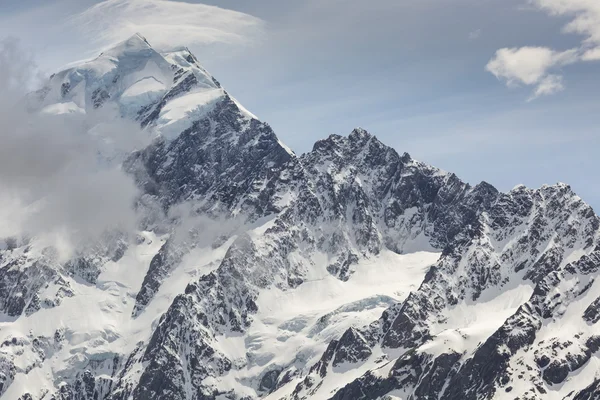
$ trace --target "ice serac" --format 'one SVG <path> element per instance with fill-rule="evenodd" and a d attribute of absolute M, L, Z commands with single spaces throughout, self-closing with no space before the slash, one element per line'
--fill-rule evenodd
<path fill-rule="evenodd" d="M 522 399 L 592 399 L 598 392 L 600 297 L 600 218 L 565 183 L 530 189 L 520 186 L 505 194 L 484 182 L 473 187 L 450 174 L 397 152 L 360 127 L 346 136 L 332 135 L 315 143 L 312 151 L 298 157 L 280 142 L 271 128 L 243 108 L 198 62 L 186 47 L 162 53 L 154 50 L 142 36 L 136 35 L 90 61 L 79 64 L 53 76 L 44 89 L 34 95 L 36 109 L 45 113 L 99 113 L 108 108 L 157 136 L 149 146 L 129 154 L 122 165 L 142 190 L 136 206 L 141 218 L 138 232 L 112 234 L 64 264 L 50 248 L 39 248 L 35 238 L 8 238 L 0 240 L 0 399 L 23 400 L 385 399 Z"/>

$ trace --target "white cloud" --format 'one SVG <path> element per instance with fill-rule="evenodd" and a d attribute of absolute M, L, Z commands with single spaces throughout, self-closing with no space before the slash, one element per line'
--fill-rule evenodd
<path fill-rule="evenodd" d="M 544 47 L 522 47 L 520 48 L 505 48 L 498 50 L 494 56 L 486 66 L 486 70 L 494 74 L 497 78 L 505 81 L 508 86 L 513 86 L 526 85 L 535 86 L 534 97 L 551 94 L 564 89 L 561 76 L 549 72 L 563 66 L 577 62 L 578 59 L 577 50 L 569 50 L 560 52 Z"/>
<path fill-rule="evenodd" d="M 497 77 L 506 79 L 508 84 L 522 83 L 528 85 L 538 84 L 547 74 L 550 69 L 557 66 L 561 66 L 576 61 L 576 55 L 574 51 L 558 52 L 551 49 L 543 47 L 523 47 L 519 48 L 506 48 L 498 50 L 492 60 L 487 64 L 486 69 Z"/>
<path fill-rule="evenodd" d="M 576 33 L 587 36 L 583 44 L 593 46 L 600 45 L 600 3 L 596 0 L 530 0 L 531 3 L 541 9 L 553 15 L 569 16 L 573 18 L 565 27 L 565 32 Z"/>
<path fill-rule="evenodd" d="M 0 40 L 0 144 L 0 239 L 11 236 L 32 238 L 57 247 L 60 256 L 67 258 L 81 248 L 89 245 L 109 231 L 116 229 L 128 232 L 135 227 L 137 217 L 134 205 L 138 195 L 138 190 L 132 178 L 119 167 L 120 159 L 106 159 L 109 149 L 114 156 L 127 154 L 148 144 L 148 135 L 136 123 L 123 120 L 108 108 L 89 114 L 69 113 L 58 115 L 30 112 L 25 92 L 37 74 L 35 65 L 14 39 Z"/>
<path fill-rule="evenodd" d="M 138 32 L 145 36 L 154 47 L 164 48 L 176 45 L 202 45 L 219 43 L 230 44 L 248 44 L 260 36 L 263 28 L 263 21 L 250 15 L 213 6 L 166 0 L 106 0 L 91 7 L 70 20 L 82 33 L 102 47 L 122 40 Z"/>
<path fill-rule="evenodd" d="M 540 96 L 545 95 L 550 95 L 564 90 L 563 80 L 562 76 L 556 75 L 547 75 L 539 82 L 530 100 L 532 100 Z"/>
<path fill-rule="evenodd" d="M 586 51 L 582 56 L 582 60 L 587 61 L 596 61 L 600 60 L 600 47 L 598 47 Z"/>
<path fill-rule="evenodd" d="M 519 84 L 534 86 L 534 90 L 530 100 L 540 96 L 553 94 L 564 89 L 563 77 L 555 72 L 559 67 L 583 61 L 595 61 L 600 60 L 600 1 L 596 0 L 528 0 L 532 5 L 552 15 L 572 17 L 572 19 L 564 28 L 564 32 L 579 34 L 585 36 L 579 48 L 563 51 L 559 51 L 545 47 L 537 47 L 505 48 L 498 50 L 486 66 L 486 69 L 500 79 L 504 80 L 508 86 Z"/>

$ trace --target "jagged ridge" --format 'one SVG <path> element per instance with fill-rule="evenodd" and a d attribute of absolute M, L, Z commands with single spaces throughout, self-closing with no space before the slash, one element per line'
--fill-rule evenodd
<path fill-rule="evenodd" d="M 47 113 L 88 112 L 111 106 L 159 136 L 150 146 L 130 155 L 123 165 L 143 191 L 137 207 L 144 216 L 135 242 L 118 235 L 63 266 L 48 251 L 30 252 L 31 243 L 8 239 L 0 252 L 0 307 L 5 316 L 0 349 L 0 392 L 3 398 L 81 400 L 160 400 L 279 398 L 391 399 L 588 398 L 599 388 L 593 367 L 600 342 L 594 333 L 600 295 L 595 279 L 600 265 L 600 221 L 591 208 L 563 184 L 532 190 L 520 186 L 504 194 L 484 182 L 472 187 L 453 175 L 399 154 L 362 129 L 356 129 L 347 137 L 333 135 L 316 143 L 312 151 L 299 157 L 282 145 L 270 127 L 242 108 L 186 49 L 159 54 L 138 34 L 91 61 L 54 75 L 37 97 L 37 109 Z M 97 312 L 98 318 L 83 324 L 81 310 Z M 205 223 L 186 229 L 186 220 L 201 219 Z M 185 204 L 189 212 L 184 217 L 171 215 Z M 64 313 L 81 313 L 78 319 L 70 319 Z"/>

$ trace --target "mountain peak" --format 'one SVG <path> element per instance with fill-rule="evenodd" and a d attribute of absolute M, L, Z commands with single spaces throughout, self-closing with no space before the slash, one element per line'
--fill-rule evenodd
<path fill-rule="evenodd" d="M 139 33 L 136 33 L 122 43 L 125 43 L 131 46 L 144 46 L 151 47 L 151 46 L 145 37 Z"/>
<path fill-rule="evenodd" d="M 136 33 L 127 39 L 114 45 L 108 49 L 104 51 L 101 55 L 118 56 L 126 54 L 137 53 L 142 51 L 146 51 L 153 48 L 149 43 L 145 37 L 138 33 Z"/>
<path fill-rule="evenodd" d="M 205 70 L 187 47 L 180 47 L 176 50 L 159 52 L 153 48 L 143 35 L 136 33 L 127 39 L 116 44 L 102 53 L 95 59 L 78 64 L 52 76 L 41 100 L 40 109 L 45 112 L 52 113 L 66 109 L 71 112 L 86 113 L 110 104 L 115 105 L 122 117 L 139 121 L 143 127 L 151 126 L 166 139 L 172 139 L 208 115 L 220 104 L 230 100 L 239 110 L 240 121 L 245 123 L 256 118 L 227 93 L 216 79 Z"/>
<path fill-rule="evenodd" d="M 369 139 L 373 137 L 375 137 L 363 128 L 359 127 L 358 127 L 354 129 L 353 129 L 349 136 L 352 139 Z"/>

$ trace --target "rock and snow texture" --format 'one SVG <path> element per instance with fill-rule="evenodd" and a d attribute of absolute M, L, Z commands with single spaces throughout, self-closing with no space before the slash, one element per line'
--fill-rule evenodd
<path fill-rule="evenodd" d="M 156 136 L 150 145 L 126 156 L 123 166 L 142 190 L 136 208 L 141 216 L 137 232 L 114 233 L 65 263 L 51 248 L 40 247 L 35 238 L 3 238 L 0 242 L 0 399 L 14 400 L 395 399 L 559 399 L 580 400 L 600 397 L 600 282 L 600 219 L 567 185 L 559 184 L 534 190 L 519 186 L 505 194 L 484 182 L 472 187 L 453 175 L 399 154 L 362 129 L 318 141 L 311 152 L 298 157 L 279 141 L 274 132 L 231 97 L 186 48 L 159 54 L 138 34 L 94 59 L 52 76 L 46 87 L 31 96 L 33 110 L 47 114 L 88 113 L 110 107 Z"/>

